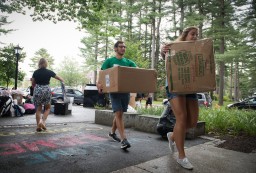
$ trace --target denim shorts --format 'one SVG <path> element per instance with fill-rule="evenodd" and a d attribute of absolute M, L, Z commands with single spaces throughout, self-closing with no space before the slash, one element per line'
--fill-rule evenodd
<path fill-rule="evenodd" d="M 166 86 L 166 92 L 168 99 L 169 100 L 170 100 L 177 97 L 178 96 L 186 96 L 187 99 L 191 99 L 195 100 L 199 99 L 197 98 L 197 94 L 178 94 L 170 93 L 169 90 L 168 86 Z"/>
<path fill-rule="evenodd" d="M 111 93 L 109 94 L 112 106 L 113 113 L 114 112 L 118 111 L 127 112 L 128 106 L 130 99 L 130 93 Z"/>

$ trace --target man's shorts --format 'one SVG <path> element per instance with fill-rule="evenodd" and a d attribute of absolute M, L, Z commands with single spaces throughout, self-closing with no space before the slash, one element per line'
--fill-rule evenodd
<path fill-rule="evenodd" d="M 166 92 L 168 99 L 169 100 L 170 100 L 177 97 L 178 96 L 186 96 L 187 99 L 191 99 L 195 100 L 199 99 L 197 98 L 197 94 L 178 94 L 170 93 L 169 90 L 168 86 L 166 86 Z"/>
<path fill-rule="evenodd" d="M 147 101 L 146 102 L 147 106 L 148 104 L 151 105 L 152 105 L 152 97 L 148 97 Z"/>
<path fill-rule="evenodd" d="M 130 99 L 130 93 L 111 93 L 109 94 L 112 106 L 113 113 L 114 112 L 118 111 L 127 112 L 128 106 Z"/>

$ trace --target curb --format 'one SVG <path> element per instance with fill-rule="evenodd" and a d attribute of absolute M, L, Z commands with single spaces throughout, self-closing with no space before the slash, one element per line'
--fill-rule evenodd
<path fill-rule="evenodd" d="M 137 130 L 145 132 L 158 134 L 156 130 L 156 127 L 159 120 L 159 117 L 154 116 L 150 115 L 143 115 L 136 113 L 125 112 L 123 117 L 124 123 L 126 128 L 134 128 Z M 95 123 L 108 126 L 112 126 L 113 119 L 114 117 L 114 113 L 110 110 L 95 110 Z M 197 137 L 205 134 L 205 122 L 201 121 L 197 122 L 197 127 L 189 129 L 186 135 L 187 140 L 188 139 L 193 139 Z"/>

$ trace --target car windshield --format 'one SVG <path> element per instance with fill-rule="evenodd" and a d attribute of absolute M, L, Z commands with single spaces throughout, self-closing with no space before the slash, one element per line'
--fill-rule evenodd
<path fill-rule="evenodd" d="M 58 93 L 62 93 L 62 92 L 61 88 L 57 88 L 53 90 L 53 92 Z"/>
<path fill-rule="evenodd" d="M 252 98 L 245 101 L 248 103 L 256 103 L 256 98 Z"/>
<path fill-rule="evenodd" d="M 83 95 L 83 93 L 77 90 L 74 90 L 75 94 L 81 96 Z"/>
<path fill-rule="evenodd" d="M 203 99 L 203 96 L 201 94 L 197 94 L 198 99 Z"/>
<path fill-rule="evenodd" d="M 73 90 L 74 89 L 66 89 L 66 93 L 75 94 Z"/>

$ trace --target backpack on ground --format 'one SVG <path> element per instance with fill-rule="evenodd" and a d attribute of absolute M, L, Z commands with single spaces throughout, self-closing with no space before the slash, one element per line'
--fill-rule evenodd
<path fill-rule="evenodd" d="M 13 105 L 15 116 L 19 117 L 24 115 L 24 113 L 20 106 L 15 104 L 16 105 Z"/>
<path fill-rule="evenodd" d="M 12 103 L 12 99 L 8 96 L 0 96 L 0 117 L 5 116 L 11 116 L 11 111 L 10 111 Z"/>
<path fill-rule="evenodd" d="M 31 103 L 24 103 L 23 107 L 25 110 L 25 114 L 34 114 L 36 112 L 35 105 Z"/>
<path fill-rule="evenodd" d="M 166 135 L 168 132 L 172 132 L 175 124 L 176 123 L 176 119 L 174 115 L 169 102 L 167 101 L 165 104 L 165 108 L 163 112 L 162 113 L 161 118 L 160 116 L 159 121 L 157 125 L 157 131 L 162 137 L 166 137 Z"/>

